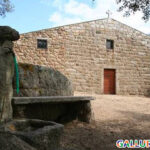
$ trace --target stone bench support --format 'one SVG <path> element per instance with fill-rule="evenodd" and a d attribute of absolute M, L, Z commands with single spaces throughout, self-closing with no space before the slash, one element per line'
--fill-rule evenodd
<path fill-rule="evenodd" d="M 90 122 L 91 118 L 91 106 L 90 101 L 95 99 L 94 97 L 82 96 L 52 96 L 48 97 L 13 97 L 13 117 L 16 119 L 24 118 L 35 119 L 48 120 L 64 123 L 77 119 L 81 121 L 88 122 Z"/>

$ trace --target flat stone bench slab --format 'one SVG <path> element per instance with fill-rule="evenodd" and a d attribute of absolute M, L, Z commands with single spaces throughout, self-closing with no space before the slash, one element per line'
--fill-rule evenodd
<path fill-rule="evenodd" d="M 47 96 L 45 97 L 13 97 L 13 99 L 12 99 L 14 104 L 16 105 L 20 105 L 23 104 L 23 105 L 27 104 L 42 103 L 66 103 L 75 102 L 84 101 L 82 102 L 86 101 L 84 102 L 88 101 L 95 100 L 95 98 L 90 96 L 49 96 L 49 97 Z"/>
<path fill-rule="evenodd" d="M 66 123 L 77 119 L 84 122 L 90 122 L 91 118 L 91 106 L 90 102 L 91 100 L 95 100 L 95 98 L 90 96 L 48 96 L 44 97 L 13 97 L 12 101 L 13 109 L 13 118 L 16 119 L 22 119 L 26 118 L 27 119 L 37 119 L 49 121 L 54 121 L 60 123 Z"/>

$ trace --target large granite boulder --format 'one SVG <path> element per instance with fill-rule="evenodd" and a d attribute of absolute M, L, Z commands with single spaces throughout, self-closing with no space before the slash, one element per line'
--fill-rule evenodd
<path fill-rule="evenodd" d="M 21 64 L 20 62 L 19 66 L 19 70 L 20 86 L 20 92 L 18 96 L 16 93 L 17 92 L 14 92 L 14 96 L 34 97 L 35 96 L 72 96 L 73 94 L 73 88 L 71 83 L 67 77 L 66 77 L 60 72 L 51 68 L 36 65 L 26 64 Z M 16 91 L 15 86 L 15 77 L 14 80 L 14 91 Z"/>
<path fill-rule="evenodd" d="M 19 32 L 18 32 L 14 29 L 10 28 L 12 27 L 6 26 L 0 26 L 0 41 L 6 41 L 4 40 L 14 41 L 19 39 L 20 37 Z"/>

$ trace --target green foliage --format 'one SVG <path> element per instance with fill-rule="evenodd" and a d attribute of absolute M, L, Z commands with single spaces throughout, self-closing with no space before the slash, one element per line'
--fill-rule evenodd
<path fill-rule="evenodd" d="M 150 17 L 150 0 L 116 0 L 117 2 L 117 4 L 121 4 L 120 8 L 119 6 L 119 11 L 121 11 L 125 10 L 125 16 L 128 16 L 135 13 L 136 12 L 141 11 L 143 14 L 143 19 L 146 21 L 148 21 Z"/>
<path fill-rule="evenodd" d="M 119 11 L 124 11 L 125 9 L 125 13 L 124 16 L 128 16 L 135 13 L 139 11 L 143 13 L 143 17 L 142 18 L 146 21 L 148 21 L 150 18 L 150 0 L 116 0 L 117 4 L 120 4 Z M 97 0 L 92 0 L 93 2 Z"/>
<path fill-rule="evenodd" d="M 0 0 L 0 16 L 3 16 L 3 18 L 6 14 L 7 13 L 12 11 L 13 10 L 13 6 L 10 1 L 11 0 Z"/>

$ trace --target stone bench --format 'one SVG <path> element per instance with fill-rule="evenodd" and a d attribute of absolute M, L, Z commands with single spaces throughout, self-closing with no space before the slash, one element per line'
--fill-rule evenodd
<path fill-rule="evenodd" d="M 13 109 L 13 118 L 16 119 L 26 118 L 31 119 L 38 119 L 45 120 L 49 121 L 49 120 L 61 123 L 64 123 L 77 119 L 84 122 L 90 122 L 91 118 L 91 106 L 90 101 L 95 99 L 94 97 L 86 96 L 47 96 L 45 97 L 13 97 L 12 101 Z"/>

